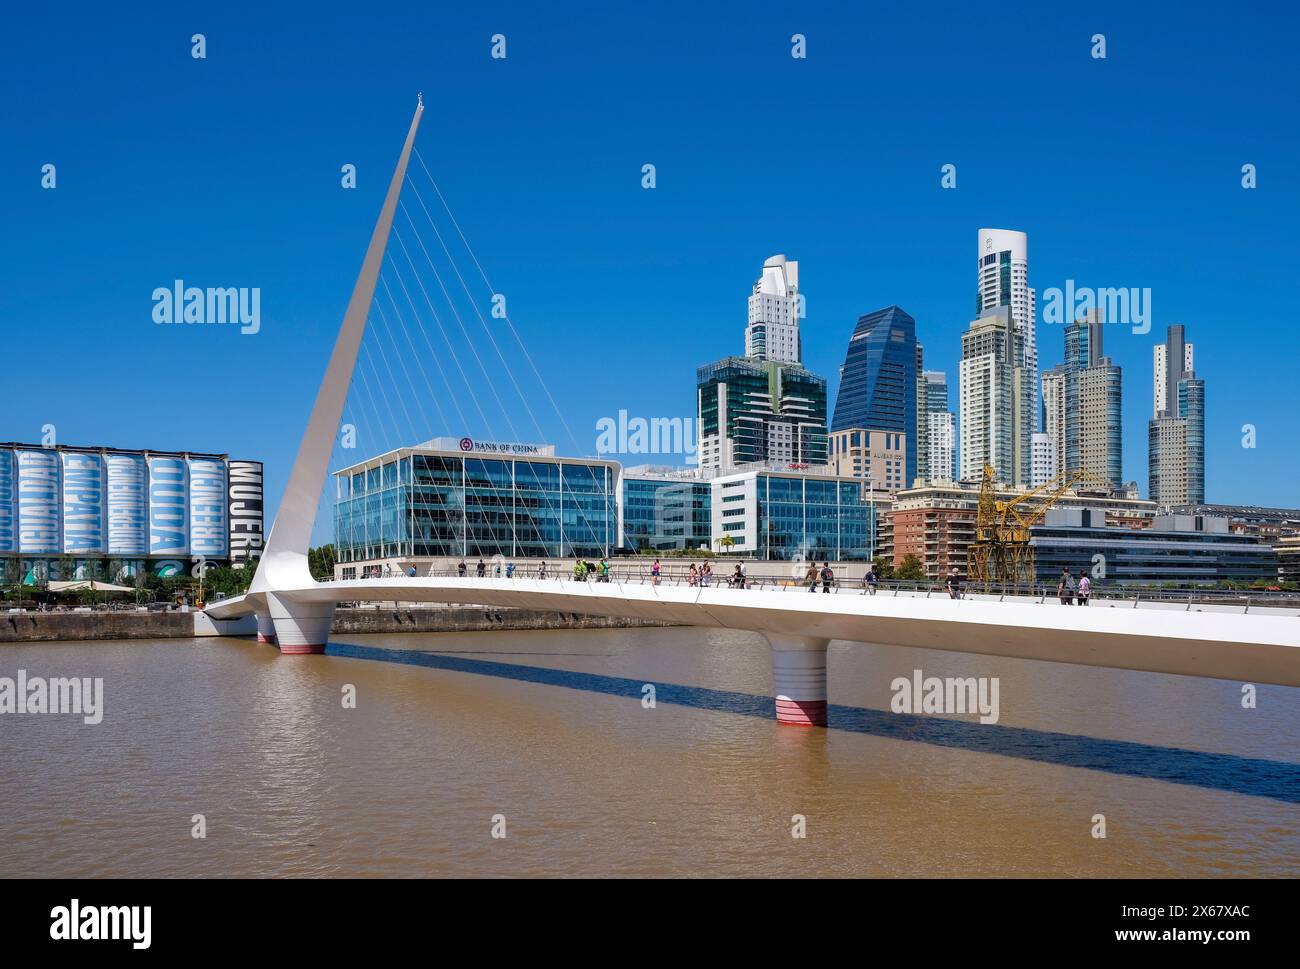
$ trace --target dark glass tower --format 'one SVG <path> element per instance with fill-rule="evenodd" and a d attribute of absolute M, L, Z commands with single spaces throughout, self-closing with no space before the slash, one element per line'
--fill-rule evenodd
<path fill-rule="evenodd" d="M 905 481 L 910 485 L 917 473 L 917 344 L 914 318 L 896 305 L 860 316 L 849 342 L 831 424 L 832 431 L 857 428 L 905 433 Z"/>

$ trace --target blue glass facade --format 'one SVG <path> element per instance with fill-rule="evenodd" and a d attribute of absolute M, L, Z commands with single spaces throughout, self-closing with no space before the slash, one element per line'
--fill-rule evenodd
<path fill-rule="evenodd" d="M 438 453 L 401 451 L 366 466 L 339 472 L 335 517 L 335 543 L 339 562 L 352 562 L 399 556 L 417 557 L 605 557 L 616 540 L 615 484 L 618 466 L 613 464 L 510 458 L 485 458 Z"/>
<path fill-rule="evenodd" d="M 1139 530 L 1111 527 L 1074 526 L 1057 523 L 1034 527 L 1031 532 L 1035 558 L 1036 584 L 1054 589 L 1064 567 L 1077 577 L 1081 569 L 1093 570 L 1097 555 L 1104 556 L 1105 575 L 1093 579 L 1094 588 L 1153 585 L 1207 586 L 1223 581 L 1246 583 L 1262 580 L 1277 580 L 1278 560 L 1276 550 L 1253 537 L 1187 527 L 1175 528 L 1158 519 L 1154 527 Z"/>
<path fill-rule="evenodd" d="M 758 558 L 789 561 L 828 560 L 867 560 L 874 551 L 875 511 L 863 480 L 770 472 L 754 472 L 715 479 L 713 492 L 715 539 L 731 538 L 732 546 L 715 545 Z"/>
<path fill-rule="evenodd" d="M 911 482 L 917 474 L 916 430 L 917 426 L 917 346 L 914 318 L 896 305 L 859 317 L 848 347 L 831 425 L 832 431 L 860 428 L 896 431 L 906 435 L 905 481 Z"/>
<path fill-rule="evenodd" d="M 695 481 L 664 478 L 641 478 L 626 476 L 621 483 L 622 545 L 628 549 L 662 551 L 675 549 L 711 547 L 711 484 L 707 481 Z"/>
<path fill-rule="evenodd" d="M 864 497 L 863 484 L 833 480 L 818 480 L 812 477 L 787 477 L 761 475 L 758 482 L 758 509 L 759 557 L 778 560 L 866 560 L 870 557 L 874 525 L 873 507 Z"/>
<path fill-rule="evenodd" d="M 1204 420 L 1205 414 L 1204 381 L 1189 373 L 1178 384 L 1178 416 L 1186 421 L 1186 447 L 1187 503 L 1194 505 L 1204 503 L 1204 469 L 1205 451 Z"/>

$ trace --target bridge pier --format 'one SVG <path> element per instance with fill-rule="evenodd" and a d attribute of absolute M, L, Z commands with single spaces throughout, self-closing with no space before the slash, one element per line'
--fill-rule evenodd
<path fill-rule="evenodd" d="M 257 642 L 260 644 L 275 644 L 276 640 L 273 622 L 269 611 L 260 611 L 255 614 L 257 623 Z"/>
<path fill-rule="evenodd" d="M 772 648 L 774 690 L 777 720 L 780 724 L 823 727 L 827 725 L 827 656 L 828 638 L 763 633 Z"/>
<path fill-rule="evenodd" d="M 266 596 L 276 641 L 282 654 L 314 654 L 323 653 L 328 642 L 335 606 L 334 602 L 309 602 L 295 601 L 280 594 L 267 592 Z"/>

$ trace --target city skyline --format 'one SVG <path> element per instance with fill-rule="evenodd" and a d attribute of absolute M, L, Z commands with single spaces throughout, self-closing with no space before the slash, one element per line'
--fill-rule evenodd
<path fill-rule="evenodd" d="M 6 316 L 29 321 L 11 346 L 29 364 L 13 372 L 7 440 L 39 440 L 48 423 L 63 443 L 169 447 L 261 454 L 267 461 L 268 516 L 273 516 L 311 387 L 319 376 L 367 222 L 413 89 L 429 91 L 463 76 L 479 86 L 464 106 L 440 99 L 442 131 L 425 152 L 537 361 L 581 445 L 575 449 L 556 415 L 543 416 L 545 434 L 565 451 L 594 454 L 595 420 L 612 413 L 691 415 L 693 368 L 734 348 L 744 320 L 735 293 L 753 283 L 755 262 L 777 251 L 801 263 L 803 366 L 828 378 L 830 396 L 851 322 L 870 307 L 898 303 L 916 318 L 928 368 L 955 376 L 961 330 L 970 323 L 969 234 L 980 225 L 1010 226 L 1031 236 L 1034 288 L 1067 286 L 1150 286 L 1155 296 L 1154 323 L 1145 335 L 1112 323 L 1106 347 L 1131 376 L 1124 409 L 1124 478 L 1144 482 L 1152 348 L 1170 322 L 1188 325 L 1212 391 L 1206 426 L 1207 501 L 1293 505 L 1294 448 L 1288 446 L 1284 383 L 1260 379 L 1244 332 L 1285 347 L 1284 280 L 1295 253 L 1282 233 L 1296 202 L 1275 192 L 1295 133 L 1268 124 L 1286 77 L 1263 91 L 1226 71 L 1211 85 L 1187 67 L 1206 41 L 1174 45 L 1134 14 L 1108 13 L 1113 53 L 1105 63 L 1087 58 L 1087 25 L 1058 21 L 1053 44 L 1080 46 L 1078 65 L 1055 65 L 1008 115 L 1006 136 L 1025 147 L 1065 138 L 1071 123 L 1041 123 L 1052 98 L 1137 120 L 1123 105 L 1132 78 L 1157 69 L 1200 95 L 1200 122 L 1216 135 L 1194 140 L 1160 113 L 1173 94 L 1147 91 L 1142 121 L 1151 138 L 1118 161 L 1053 152 L 1050 161 L 1011 166 L 978 157 L 957 117 L 969 97 L 945 86 L 979 58 L 961 49 L 984 27 L 962 15 L 937 24 L 922 48 L 914 36 L 886 57 L 952 64 L 910 94 L 891 87 L 866 115 L 904 126 L 954 98 L 936 133 L 920 133 L 887 160 L 854 154 L 865 135 L 842 125 L 843 99 L 817 100 L 851 70 L 853 46 L 810 14 L 808 63 L 791 62 L 786 34 L 730 23 L 737 46 L 721 53 L 688 37 L 680 53 L 694 82 L 726 72 L 733 57 L 768 57 L 789 85 L 775 96 L 801 106 L 801 127 L 833 140 L 814 168 L 787 147 L 734 171 L 730 141 L 705 133 L 742 131 L 757 109 L 740 83 L 723 84 L 700 106 L 678 98 L 674 80 L 635 110 L 654 134 L 597 145 L 587 129 L 635 88 L 635 69 L 656 57 L 658 41 L 635 37 L 616 16 L 580 23 L 566 36 L 529 14 L 510 15 L 511 60 L 494 65 L 485 54 L 496 17 L 454 14 L 444 26 L 437 69 L 400 39 L 390 68 L 341 88 L 312 64 L 340 57 L 357 41 L 339 28 L 324 28 L 310 57 L 296 49 L 289 24 L 266 23 L 267 42 L 284 43 L 293 84 L 258 69 L 248 41 L 221 40 L 238 16 L 215 15 L 206 26 L 212 53 L 200 66 L 189 60 L 186 18 L 169 12 L 133 37 L 106 19 L 86 25 L 107 43 L 83 52 L 89 72 L 113 50 L 154 50 L 147 69 L 127 67 L 120 96 L 164 77 L 170 89 L 107 126 L 95 114 L 120 94 L 100 91 L 94 114 L 72 95 L 84 72 L 37 82 L 23 67 L 53 55 L 48 38 L 11 52 L 20 82 L 15 114 L 16 149 L 4 159 L 14 224 L 23 235 L 5 300 Z M 148 294 L 180 277 L 195 284 L 261 287 L 262 332 L 157 326 Z M 615 26 L 619 56 L 596 57 L 611 92 L 598 98 L 540 69 L 538 52 L 591 43 Z M 188 148 L 143 173 L 140 164 L 166 142 L 158 111 L 196 117 Z M 754 185 L 775 175 L 799 185 L 799 206 L 746 213 Z M 576 94 L 579 118 L 529 122 L 527 106 Z M 1215 237 L 1254 240 L 1254 245 L 1216 248 L 1220 285 L 1206 286 L 1195 269 Z M 1043 323 L 1037 333 L 1040 372 L 1058 361 L 1059 333 Z M 538 138 L 573 150 L 521 159 L 510 143 Z M 565 227 L 560 212 L 577 208 L 598 213 L 582 231 Z M 572 334 L 599 334 L 609 350 L 583 355 Z M 510 104 L 513 130 L 504 136 L 483 119 Z M 356 191 L 340 190 L 338 168 L 348 161 L 360 172 Z M 58 189 L 40 190 L 40 166 L 58 163 Z M 1242 189 L 1240 167 L 1260 165 L 1260 190 Z M 405 444 L 444 432 L 483 435 L 482 428 L 431 427 Z M 635 297 L 668 279 L 670 303 Z M 958 188 L 940 188 L 940 165 L 957 165 Z M 658 187 L 642 190 L 640 166 L 657 164 Z M 1195 231 L 1187 232 L 1185 196 L 1199 200 Z M 202 416 L 179 417 L 176 404 L 203 402 Z M 1240 448 L 1245 423 L 1259 431 L 1255 449 Z M 634 234 L 604 244 L 621 220 Z M 1060 62 L 1023 46 L 1017 57 Z M 1162 150 L 1176 143 L 1182 150 L 1171 168 Z M 632 352 L 652 333 L 651 354 Z M 555 287 L 557 273 L 582 285 Z"/>

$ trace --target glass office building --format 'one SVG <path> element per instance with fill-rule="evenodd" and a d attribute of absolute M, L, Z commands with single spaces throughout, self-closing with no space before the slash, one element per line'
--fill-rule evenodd
<path fill-rule="evenodd" d="M 623 547 L 635 551 L 666 551 L 678 549 L 711 548 L 711 485 L 709 481 L 661 472 L 656 473 L 639 469 L 627 469 L 623 474 L 620 484 L 619 507 Z"/>
<path fill-rule="evenodd" d="M 339 563 L 421 558 L 539 558 L 606 557 L 617 542 L 616 486 L 620 468 L 617 462 L 555 457 L 551 447 L 472 441 L 466 437 L 453 447 L 442 439 L 412 448 L 400 449 L 336 472 L 335 543 Z"/>
<path fill-rule="evenodd" d="M 832 432 L 857 428 L 899 432 L 906 435 L 905 483 L 911 484 L 917 473 L 917 344 L 914 318 L 896 305 L 860 316 L 849 342 L 830 428 Z"/>
<path fill-rule="evenodd" d="M 826 380 L 797 365 L 730 356 L 697 369 L 699 465 L 705 473 L 721 473 L 743 465 L 766 462 L 824 465 L 828 458 L 826 415 L 827 401 Z"/>
<path fill-rule="evenodd" d="M 875 508 L 864 480 L 838 476 L 784 473 L 775 471 L 753 471 L 712 479 L 714 550 L 751 555 L 761 559 L 796 561 L 822 560 L 835 561 L 869 560 L 875 552 Z"/>
<path fill-rule="evenodd" d="M 1103 574 L 1094 576 L 1094 587 L 1158 585 L 1205 586 L 1228 580 L 1243 583 L 1277 579 L 1278 557 L 1275 549 L 1253 536 L 1232 534 L 1228 519 L 1196 515 L 1162 515 L 1154 518 L 1149 528 L 1106 527 L 1103 513 L 1084 509 L 1051 509 L 1043 525 L 1031 529 L 1031 543 L 1035 551 L 1036 583 L 1054 589 L 1064 568 L 1077 577 L 1082 569 L 1092 572 L 1099 563 L 1104 565 Z"/>

